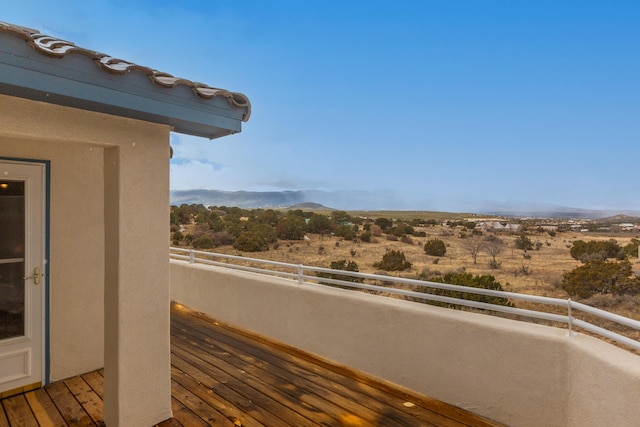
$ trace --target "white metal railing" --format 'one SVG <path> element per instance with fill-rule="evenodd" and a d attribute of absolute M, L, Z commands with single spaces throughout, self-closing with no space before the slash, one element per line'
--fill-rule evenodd
<path fill-rule="evenodd" d="M 222 254 L 172 247 L 169 254 L 172 259 L 186 261 L 192 264 L 196 263 L 224 267 L 239 270 L 294 279 L 300 286 L 306 283 L 333 284 L 345 287 L 380 292 L 431 301 L 435 301 L 531 318 L 539 319 L 566 324 L 570 335 L 576 327 L 615 341 L 640 351 L 640 342 L 631 338 L 575 317 L 575 311 L 580 311 L 601 319 L 607 320 L 640 332 L 640 321 L 635 320 L 567 299 L 554 298 L 477 288 L 389 276 L 355 272 L 251 258 L 242 256 Z M 369 280 L 406 284 L 428 289 L 448 290 L 470 294 L 483 295 L 561 307 L 566 314 L 559 314 L 542 311 L 524 309 L 421 292 L 387 287 L 378 285 L 340 280 L 328 277 L 320 277 L 316 273 L 354 277 Z M 269 268 L 255 267 L 247 265 L 234 264 L 229 261 L 257 264 L 268 266 Z"/>

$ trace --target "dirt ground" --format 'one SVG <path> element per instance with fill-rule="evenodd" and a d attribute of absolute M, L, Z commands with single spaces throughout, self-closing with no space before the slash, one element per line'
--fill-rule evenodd
<path fill-rule="evenodd" d="M 385 273 L 413 279 L 423 272 L 426 276 L 463 271 L 477 275 L 492 274 L 503 286 L 504 290 L 508 291 L 566 299 L 570 297 L 559 287 L 563 274 L 580 265 L 570 254 L 569 250 L 575 240 L 607 240 L 614 238 L 622 247 L 638 236 L 632 233 L 609 235 L 598 233 L 559 232 L 552 236 L 545 232 L 527 234 L 538 249 L 525 252 L 515 248 L 516 234 L 495 233 L 504 243 L 504 250 L 495 258 L 501 267 L 497 269 L 489 267 L 490 256 L 484 251 L 479 252 L 475 265 L 465 243 L 470 233 L 461 228 L 451 228 L 447 226 L 416 227 L 414 231 L 425 231 L 426 237 L 411 237 L 412 242 L 390 241 L 384 234 L 373 238 L 371 243 L 349 241 L 333 236 L 307 235 L 308 240 L 298 241 L 279 241 L 266 252 L 242 253 L 230 246 L 217 247 L 216 252 L 290 263 L 329 267 L 331 262 L 343 259 L 357 262 L 360 272 L 371 273 L 381 273 L 374 266 L 389 249 L 403 251 L 408 261 L 412 263 L 412 269 L 401 272 Z M 630 297 L 597 296 L 582 302 L 640 320 L 640 298 Z M 444 257 L 427 256 L 424 251 L 425 241 L 434 237 L 444 241 L 447 249 Z M 639 258 L 631 258 L 635 271 L 640 272 Z M 517 305 L 526 308 L 525 303 Z"/>

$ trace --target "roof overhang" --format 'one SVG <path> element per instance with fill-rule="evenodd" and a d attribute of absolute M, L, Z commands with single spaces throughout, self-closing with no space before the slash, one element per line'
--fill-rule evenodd
<path fill-rule="evenodd" d="M 241 123 L 248 120 L 251 110 L 248 98 L 244 95 L 177 78 L 155 70 L 110 57 L 106 55 L 77 47 L 72 43 L 46 36 L 33 30 L 0 22 L 0 94 L 18 97 L 167 125 L 175 132 L 210 138 L 216 138 L 241 131 Z"/>

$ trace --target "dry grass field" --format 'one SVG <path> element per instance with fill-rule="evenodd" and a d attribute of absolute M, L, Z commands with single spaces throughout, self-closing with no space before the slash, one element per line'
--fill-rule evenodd
<path fill-rule="evenodd" d="M 230 246 L 216 247 L 215 252 L 290 263 L 329 267 L 331 262 L 343 259 L 357 262 L 360 272 L 393 275 L 409 278 L 417 278 L 421 273 L 427 276 L 463 271 L 477 275 L 491 274 L 501 283 L 506 291 L 567 299 L 568 295 L 560 286 L 562 275 L 581 264 L 570 256 L 569 250 L 574 240 L 608 240 L 614 238 L 622 247 L 638 236 L 633 233 L 622 233 L 614 236 L 600 233 L 559 232 L 552 236 L 545 232 L 526 234 L 539 249 L 525 252 L 514 247 L 517 235 L 502 232 L 492 233 L 504 241 L 504 249 L 495 259 L 501 264 L 499 269 L 489 267 L 490 256 L 484 251 L 479 251 L 475 265 L 469 250 L 464 247 L 472 235 L 461 227 L 453 228 L 441 225 L 425 227 L 416 227 L 415 231 L 425 231 L 426 237 L 411 237 L 411 242 L 388 240 L 386 235 L 374 236 L 371 243 L 345 240 L 339 237 L 307 234 L 309 240 L 297 241 L 280 241 L 265 252 L 243 253 Z M 640 297 L 617 297 L 609 295 L 598 295 L 582 302 L 635 319 L 640 320 Z M 376 269 L 374 263 L 379 262 L 385 253 L 391 250 L 403 251 L 408 261 L 412 263 L 412 269 L 400 272 L 383 272 Z M 434 238 L 442 239 L 446 245 L 446 254 L 442 257 L 427 256 L 424 251 L 425 241 Z M 639 258 L 631 258 L 635 272 L 640 271 Z M 520 302 L 516 305 L 527 309 L 528 303 Z"/>

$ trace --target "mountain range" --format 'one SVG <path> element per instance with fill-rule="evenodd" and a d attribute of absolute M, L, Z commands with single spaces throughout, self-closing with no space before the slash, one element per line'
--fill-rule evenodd
<path fill-rule="evenodd" d="M 260 208 L 283 208 L 304 204 L 318 208 L 349 210 L 439 210 L 424 206 L 416 206 L 399 195 L 391 192 L 369 191 L 329 191 L 310 190 L 261 192 L 249 191 L 230 191 L 196 189 L 192 190 L 179 190 L 171 191 L 170 199 L 172 205 L 191 204 L 202 204 L 206 206 L 234 206 L 247 209 Z M 547 204 L 516 201 L 496 202 L 486 201 L 471 203 L 463 212 L 492 215 L 522 217 L 555 218 L 596 219 L 620 215 L 636 217 L 640 216 L 640 210 L 598 210 L 576 208 Z"/>

